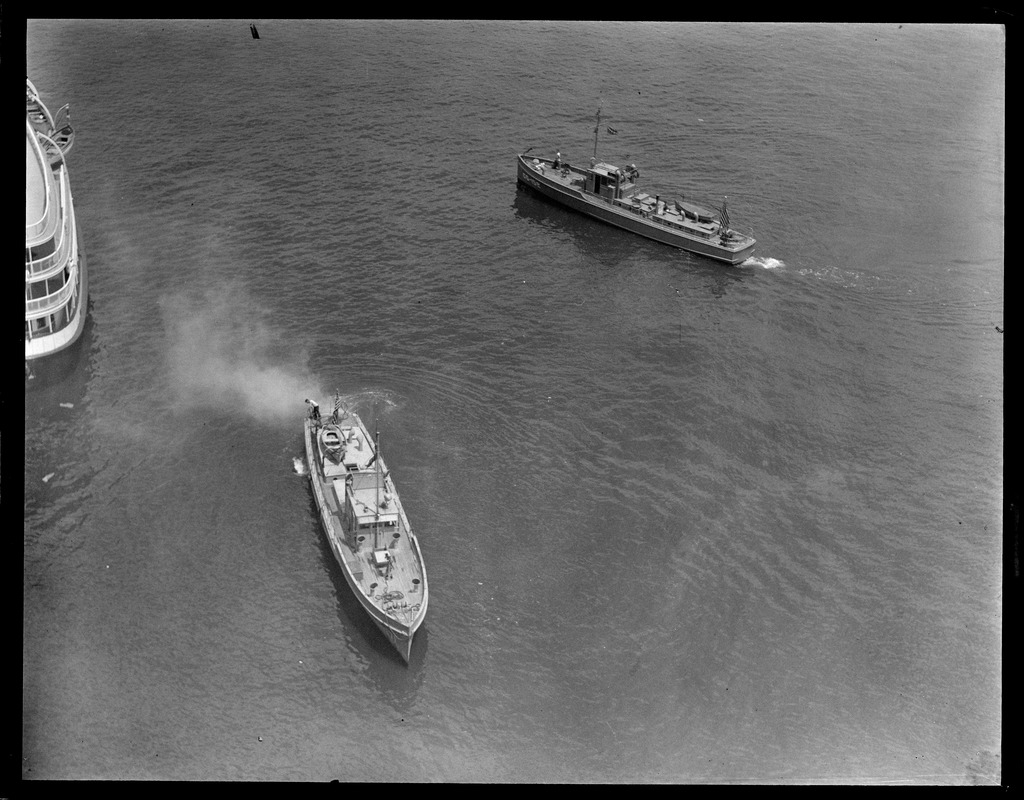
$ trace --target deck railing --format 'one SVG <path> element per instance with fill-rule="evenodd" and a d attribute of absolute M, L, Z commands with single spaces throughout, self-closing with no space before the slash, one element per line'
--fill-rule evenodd
<path fill-rule="evenodd" d="M 26 316 L 32 316 L 44 311 L 49 312 L 59 308 L 67 302 L 75 291 L 78 281 L 77 264 L 70 272 L 69 279 L 58 291 L 46 296 L 32 300 L 26 300 Z"/>
<path fill-rule="evenodd" d="M 60 307 L 68 301 L 75 290 L 80 279 L 78 271 L 79 267 L 77 257 L 69 265 L 69 274 L 67 282 L 57 291 L 42 297 L 30 299 L 26 297 L 26 317 L 42 315 L 39 312 L 48 312 Z M 64 241 L 75 242 L 76 231 L 72 217 L 70 230 Z"/>
<path fill-rule="evenodd" d="M 55 235 L 55 247 L 54 252 L 31 261 L 26 261 L 26 280 L 35 277 L 42 277 L 46 272 L 55 271 L 67 260 L 70 243 L 73 239 L 69 234 L 72 228 L 73 222 L 71 210 L 69 186 L 62 168 L 59 174 L 58 180 L 60 185 L 60 206 L 62 225 Z"/>

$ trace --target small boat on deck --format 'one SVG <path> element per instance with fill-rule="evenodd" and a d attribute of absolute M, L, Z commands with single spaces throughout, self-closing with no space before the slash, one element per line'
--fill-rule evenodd
<path fill-rule="evenodd" d="M 568 164 L 558 155 L 553 159 L 528 156 L 529 150 L 518 155 L 518 182 L 561 204 L 602 221 L 657 241 L 734 265 L 744 262 L 754 252 L 755 238 L 732 229 L 725 200 L 719 209 L 711 210 L 684 200 L 667 200 L 638 189 L 639 170 L 632 164 L 625 169 L 597 160 L 597 148 L 600 125 L 600 109 L 595 130 L 594 156 L 589 167 L 579 167 Z"/>
<path fill-rule="evenodd" d="M 304 422 L 305 450 L 313 492 L 323 528 L 335 557 L 352 592 L 377 626 L 408 664 L 414 635 L 424 619 L 428 604 L 428 588 L 424 564 L 418 541 L 412 530 L 389 471 L 380 454 L 379 437 L 372 439 L 358 415 L 343 408 L 340 397 L 336 394 L 333 415 L 322 420 L 317 402 L 307 400 L 309 411 Z"/>

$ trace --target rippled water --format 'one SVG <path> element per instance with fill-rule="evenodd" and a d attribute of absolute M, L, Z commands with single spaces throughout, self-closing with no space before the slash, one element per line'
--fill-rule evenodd
<path fill-rule="evenodd" d="M 24 778 L 538 782 L 994 783 L 1000 778 L 1003 233 L 1004 60 L 1001 30 L 983 27 L 256 21 L 262 39 L 251 40 L 247 21 L 31 21 L 28 30 L 28 74 L 53 108 L 70 101 L 78 137 L 69 165 L 90 265 L 91 318 L 80 346 L 40 365 L 25 387 Z M 407 669 L 351 597 L 321 533 L 301 459 L 303 398 L 337 389 L 379 430 L 404 504 L 422 543 L 431 585 L 431 608 Z M 652 188 L 729 202 L 734 222 L 759 238 L 755 258 L 734 269 L 630 236 L 563 210 L 515 186 L 515 154 L 530 146 L 580 162 L 591 156 L 596 107 L 619 134 L 601 138 L 602 158 L 635 162 Z"/>

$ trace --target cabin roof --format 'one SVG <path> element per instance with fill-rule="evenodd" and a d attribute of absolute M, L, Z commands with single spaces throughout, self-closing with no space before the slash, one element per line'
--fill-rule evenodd
<path fill-rule="evenodd" d="M 363 524 L 376 521 L 383 523 L 397 523 L 398 517 L 397 509 L 393 496 L 386 494 L 383 486 L 378 489 L 374 487 L 358 489 L 350 488 L 352 499 L 352 506 L 358 523 Z M 375 504 L 380 506 L 375 512 L 374 508 Z M 387 506 L 382 505 L 387 497 Z"/>
<path fill-rule="evenodd" d="M 600 162 L 591 167 L 591 171 L 606 175 L 617 175 L 619 168 L 611 164 L 604 162 Z"/>

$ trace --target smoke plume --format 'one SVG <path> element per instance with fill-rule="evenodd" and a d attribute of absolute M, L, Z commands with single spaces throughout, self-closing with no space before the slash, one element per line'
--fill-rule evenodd
<path fill-rule="evenodd" d="M 321 385 L 308 367 L 308 354 L 303 347 L 288 344 L 279 327 L 274 326 L 266 311 L 255 304 L 243 287 L 233 285 L 196 293 L 181 293 L 161 299 L 161 308 L 167 336 L 169 375 L 178 408 L 215 407 L 249 415 L 262 422 L 291 421 L 304 412 L 304 398 L 321 399 L 324 395 Z"/>

